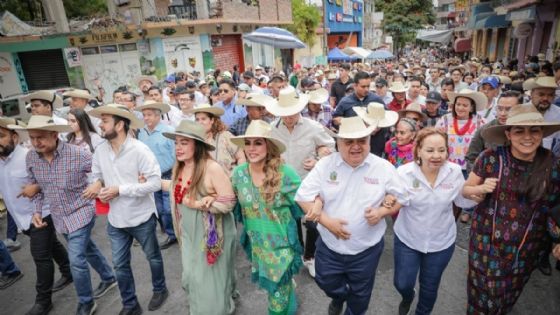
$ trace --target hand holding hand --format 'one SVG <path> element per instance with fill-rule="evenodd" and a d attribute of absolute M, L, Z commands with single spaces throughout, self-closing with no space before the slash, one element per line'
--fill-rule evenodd
<path fill-rule="evenodd" d="M 119 188 L 116 186 L 111 186 L 113 187 L 109 187 L 103 188 L 101 189 L 98 197 L 102 202 L 106 203 L 115 198 L 118 197 L 119 193 Z"/>
<path fill-rule="evenodd" d="M 365 217 L 369 225 L 375 225 L 381 221 L 385 216 L 386 214 L 384 210 L 386 209 L 382 208 L 376 208 L 370 207 L 366 209 L 365 213 Z"/>
<path fill-rule="evenodd" d="M 102 186 L 101 182 L 97 181 L 87 187 L 82 193 L 82 198 L 89 199 L 96 199 L 99 194 L 102 187 Z"/>
<path fill-rule="evenodd" d="M 310 221 L 317 222 L 319 219 L 321 215 L 323 207 L 323 202 L 319 196 L 318 195 L 315 199 L 313 206 L 311 211 L 305 215 L 305 220 Z"/>
<path fill-rule="evenodd" d="M 487 178 L 483 181 L 485 182 L 479 186 L 482 194 L 492 193 L 495 189 L 497 186 L 498 179 L 496 178 Z"/>
<path fill-rule="evenodd" d="M 40 186 L 37 184 L 29 184 L 22 187 L 22 191 L 20 193 L 17 197 L 17 198 L 22 197 L 31 198 L 41 191 Z"/>

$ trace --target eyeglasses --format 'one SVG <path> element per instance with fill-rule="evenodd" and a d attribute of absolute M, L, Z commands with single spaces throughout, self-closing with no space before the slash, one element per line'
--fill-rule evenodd
<path fill-rule="evenodd" d="M 229 93 L 230 91 L 231 90 L 224 89 L 220 89 L 219 88 L 218 93 Z"/>
<path fill-rule="evenodd" d="M 383 85 L 376 85 L 375 87 L 379 89 L 383 88 L 385 86 Z"/>

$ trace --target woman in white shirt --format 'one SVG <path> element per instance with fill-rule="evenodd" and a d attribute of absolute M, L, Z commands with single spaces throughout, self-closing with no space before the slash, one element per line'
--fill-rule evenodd
<path fill-rule="evenodd" d="M 96 133 L 95 129 L 89 116 L 84 110 L 75 108 L 70 110 L 67 117 L 68 119 L 68 123 L 71 127 L 73 131 L 69 133 L 66 137 L 68 143 L 86 148 L 92 153 L 94 152 L 96 147 L 104 141 L 104 139 Z"/>
<path fill-rule="evenodd" d="M 465 181 L 460 166 L 448 161 L 448 146 L 446 134 L 434 128 L 426 128 L 419 132 L 416 139 L 416 146 L 414 150 L 414 163 L 409 163 L 399 167 L 397 171 L 406 189 L 410 199 L 409 204 L 402 207 L 394 228 L 395 235 L 394 248 L 395 271 L 394 278 L 394 285 L 401 295 L 402 300 L 399 306 L 399 314 L 408 314 L 415 294 L 414 286 L 419 272 L 420 291 L 416 314 L 430 314 L 436 301 L 438 289 L 442 275 L 453 254 L 456 235 L 456 227 L 452 203 L 465 207 L 473 206 L 475 203 L 462 197 L 461 192 Z"/>

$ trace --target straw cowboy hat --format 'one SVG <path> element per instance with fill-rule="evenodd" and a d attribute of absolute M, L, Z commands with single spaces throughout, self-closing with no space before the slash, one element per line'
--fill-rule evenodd
<path fill-rule="evenodd" d="M 0 117 L 0 127 L 2 128 L 9 129 L 13 129 L 8 126 L 13 125 L 17 125 L 25 127 L 27 126 L 24 122 L 17 120 L 13 118 L 4 117 Z M 19 137 L 19 142 L 26 142 L 28 139 L 28 134 L 24 132 L 21 132 L 21 130 L 15 130 Z"/>
<path fill-rule="evenodd" d="M 426 114 L 422 112 L 422 108 L 420 104 L 416 103 L 410 103 L 406 108 L 399 110 L 398 114 L 400 118 L 404 118 L 405 117 L 407 112 L 415 113 L 420 114 L 421 118 L 422 116 L 422 121 L 424 121 L 428 118 Z"/>
<path fill-rule="evenodd" d="M 63 125 L 55 123 L 52 117 L 48 116 L 40 115 L 32 115 L 27 125 L 23 124 L 16 123 L 12 124 L 8 124 L 7 127 L 9 129 L 20 131 L 38 130 L 49 131 L 53 131 L 63 133 L 71 132 L 72 128 L 68 124 Z"/>
<path fill-rule="evenodd" d="M 523 89 L 527 91 L 537 88 L 544 88 L 555 89 L 559 88 L 553 76 L 544 76 L 543 77 L 533 78 L 524 81 L 523 85 Z"/>
<path fill-rule="evenodd" d="M 286 149 L 286 145 L 280 140 L 272 136 L 272 128 L 269 124 L 264 121 L 260 120 L 254 120 L 250 122 L 250 123 L 244 135 L 240 136 L 236 136 L 231 138 L 231 142 L 240 148 L 244 148 L 246 138 L 264 138 L 270 140 L 278 149 L 282 154 Z"/>
<path fill-rule="evenodd" d="M 465 97 L 470 99 L 474 101 L 475 103 L 476 111 L 480 111 L 485 109 L 488 103 L 488 101 L 487 97 L 483 93 L 474 91 L 467 88 L 468 89 L 462 89 L 460 92 L 456 93 L 452 92 L 448 92 L 449 103 L 454 105 L 456 97 Z"/>
<path fill-rule="evenodd" d="M 44 100 L 49 102 L 53 104 L 53 108 L 60 108 L 63 106 L 63 102 L 62 98 L 55 93 L 50 91 L 44 90 L 40 90 L 42 91 L 37 91 L 29 94 L 23 97 L 22 100 L 26 102 L 30 102 L 35 99 L 40 100 Z"/>
<path fill-rule="evenodd" d="M 190 114 L 194 114 L 203 112 L 204 113 L 208 113 L 218 117 L 223 115 L 225 111 L 222 108 L 210 105 L 211 104 L 201 104 L 194 108 L 193 108 L 187 111 Z"/>
<path fill-rule="evenodd" d="M 507 140 L 505 133 L 505 130 L 513 126 L 543 126 L 543 138 L 548 136 L 560 130 L 560 122 L 546 122 L 542 114 L 531 104 L 526 105 L 519 105 L 512 108 L 509 113 L 505 125 L 495 125 L 482 130 L 482 137 L 486 140 L 499 145 L 505 144 Z"/>
<path fill-rule="evenodd" d="M 402 82 L 398 81 L 397 81 L 392 83 L 389 89 L 390 92 L 395 93 L 402 93 L 407 92 L 408 89 Z"/>
<path fill-rule="evenodd" d="M 276 116 L 290 116 L 301 112 L 307 105 L 310 97 L 306 94 L 299 94 L 292 88 L 283 88 L 279 93 L 278 101 L 274 103 L 267 104 L 266 109 L 272 114 Z"/>
<path fill-rule="evenodd" d="M 308 93 L 309 99 L 308 103 L 318 104 L 322 104 L 326 102 L 329 98 L 329 93 L 326 89 L 322 88 L 319 88 L 319 89 L 312 91 Z"/>
<path fill-rule="evenodd" d="M 136 111 L 142 111 L 145 109 L 151 109 L 160 110 L 162 114 L 169 112 L 171 109 L 169 105 L 151 100 L 148 100 L 144 102 L 144 104 L 135 108 Z"/>
<path fill-rule="evenodd" d="M 182 120 L 178 126 L 177 126 L 173 132 L 163 132 L 163 135 L 168 138 L 174 140 L 177 136 L 189 138 L 200 142 L 206 145 L 209 150 L 215 150 L 215 146 L 206 141 L 206 133 L 203 127 L 199 124 L 195 122 L 188 120 Z"/>
<path fill-rule="evenodd" d="M 512 81 L 510 77 L 506 76 L 499 75 L 498 77 L 501 84 L 503 84 L 508 85 L 512 83 Z"/>
<path fill-rule="evenodd" d="M 80 89 L 73 89 L 63 93 L 63 96 L 78 98 L 79 98 L 90 100 L 95 98 L 88 92 L 88 91 Z"/>
<path fill-rule="evenodd" d="M 376 129 L 377 125 L 375 122 L 366 127 L 365 123 L 360 117 L 354 116 L 355 117 L 342 118 L 340 124 L 339 131 L 336 135 L 337 138 L 342 139 L 357 139 L 365 137 L 370 135 Z"/>
<path fill-rule="evenodd" d="M 248 93 L 245 98 L 239 99 L 235 103 L 239 105 L 250 106 L 265 107 L 268 105 L 266 104 L 271 104 L 277 102 L 273 97 L 259 93 Z"/>
<path fill-rule="evenodd" d="M 140 85 L 140 82 L 145 80 L 150 82 L 153 85 L 155 85 L 157 81 L 157 78 L 154 76 L 150 76 L 143 75 L 136 77 L 135 80 L 136 85 Z"/>
<path fill-rule="evenodd" d="M 88 114 L 94 117 L 99 118 L 104 114 L 110 115 L 117 116 L 130 120 L 130 128 L 135 129 L 139 129 L 144 127 L 144 122 L 136 117 L 136 115 L 129 110 L 126 106 L 118 104 L 108 104 L 103 106 L 98 107 L 88 112 Z"/>
<path fill-rule="evenodd" d="M 368 125 L 374 125 L 380 128 L 385 128 L 393 126 L 398 121 L 399 117 L 398 113 L 394 111 L 385 110 L 384 106 L 380 103 L 373 102 L 369 103 L 367 107 L 356 106 L 352 108 L 362 120 L 363 119 Z"/>

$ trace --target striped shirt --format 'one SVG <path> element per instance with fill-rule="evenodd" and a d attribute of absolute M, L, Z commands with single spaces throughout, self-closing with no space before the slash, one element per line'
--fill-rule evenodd
<path fill-rule="evenodd" d="M 87 174 L 91 172 L 92 156 L 88 150 L 64 142 L 59 140 L 53 159 L 50 163 L 34 150 L 29 151 L 26 157 L 27 172 L 30 176 L 41 188 L 41 192 L 34 196 L 35 213 L 41 213 L 45 201 L 50 205 L 51 216 L 57 231 L 63 234 L 69 234 L 89 224 L 95 214 L 95 207 L 94 200 L 85 199 L 81 197 L 82 193 L 88 186 L 88 178 Z"/>

